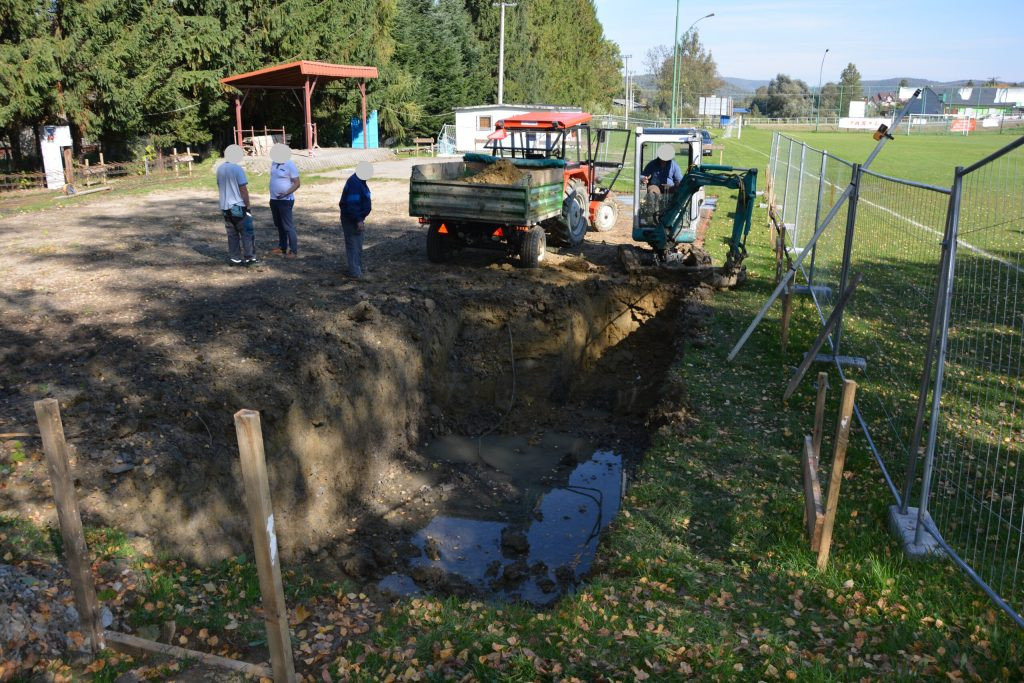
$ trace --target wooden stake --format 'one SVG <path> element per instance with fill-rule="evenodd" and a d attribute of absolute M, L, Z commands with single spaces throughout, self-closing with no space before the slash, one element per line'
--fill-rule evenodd
<path fill-rule="evenodd" d="M 240 410 L 234 416 L 240 456 L 246 502 L 249 514 L 262 599 L 265 624 L 271 657 L 275 683 L 292 683 L 296 681 L 287 615 L 282 586 L 277 543 L 274 524 L 259 413 L 251 410 Z"/>
<path fill-rule="evenodd" d="M 36 415 L 53 490 L 63 545 L 74 593 L 76 606 L 83 629 L 94 653 L 105 647 L 104 637 L 89 556 L 68 461 L 68 449 L 60 416 L 58 400 L 54 399 L 45 399 L 34 403 Z"/>
<path fill-rule="evenodd" d="M 805 498 L 804 513 L 805 528 L 810 541 L 810 547 L 812 551 L 819 551 L 824 523 L 824 514 L 821 496 L 818 465 L 819 459 L 813 449 L 812 437 L 805 436 L 802 461 L 803 471 L 803 482 Z"/>
<path fill-rule="evenodd" d="M 816 457 L 820 459 L 820 452 L 823 430 L 823 425 L 826 397 L 828 386 L 828 373 L 819 371 L 817 383 L 818 389 L 815 412 L 813 436 L 813 451 Z"/>
<path fill-rule="evenodd" d="M 69 147 L 63 149 L 63 156 L 65 168 L 65 176 L 66 184 L 73 185 L 74 181 L 74 174 L 72 149 Z"/>
<path fill-rule="evenodd" d="M 793 308 L 793 280 L 791 279 L 785 288 L 783 298 L 783 308 L 781 324 L 782 325 L 781 336 L 781 352 L 785 355 L 788 345 L 789 331 Z"/>
<path fill-rule="evenodd" d="M 833 460 L 825 510 L 825 516 L 816 568 L 821 572 L 827 566 L 845 462 L 846 451 L 849 443 L 849 437 L 857 383 L 851 380 L 844 380 L 833 454 Z"/>
<path fill-rule="evenodd" d="M 186 146 L 186 153 L 188 157 L 188 174 L 190 178 L 192 176 L 193 166 L 192 155 L 191 151 L 190 146 Z"/>
<path fill-rule="evenodd" d="M 193 650 L 151 641 L 129 635 L 111 631 L 105 631 L 106 640 L 112 649 L 136 657 L 151 654 L 158 654 L 180 659 L 187 659 L 257 677 L 270 678 L 274 675 L 269 668 L 262 666 Z"/>
<path fill-rule="evenodd" d="M 176 177 L 178 177 L 178 155 L 177 148 L 172 148 L 172 156 L 174 172 Z"/>
<path fill-rule="evenodd" d="M 89 174 L 90 164 L 89 160 L 87 157 L 85 160 L 85 169 L 84 173 L 85 181 L 85 185 L 88 187 L 91 183 L 91 179 Z"/>

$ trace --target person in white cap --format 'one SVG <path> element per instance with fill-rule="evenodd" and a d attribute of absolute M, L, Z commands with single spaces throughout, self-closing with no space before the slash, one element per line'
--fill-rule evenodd
<path fill-rule="evenodd" d="M 641 174 L 642 180 L 646 180 L 649 193 L 659 193 L 674 190 L 683 179 L 682 171 L 674 159 L 674 147 L 667 143 L 658 147 L 657 157 L 646 164 Z"/>
<path fill-rule="evenodd" d="M 369 162 L 363 161 L 358 164 L 354 173 L 345 183 L 339 202 L 340 218 L 345 240 L 345 250 L 349 277 L 361 280 L 364 276 L 361 255 L 366 218 L 372 210 L 371 193 L 366 181 L 373 176 L 373 167 Z"/>
<path fill-rule="evenodd" d="M 219 205 L 223 215 L 227 233 L 229 253 L 228 261 L 231 266 L 253 265 L 257 263 L 255 252 L 253 219 L 250 210 L 250 201 L 245 171 L 239 164 L 244 156 L 244 151 L 239 145 L 233 144 L 224 149 L 224 161 L 217 169 L 216 175 L 220 201 Z"/>

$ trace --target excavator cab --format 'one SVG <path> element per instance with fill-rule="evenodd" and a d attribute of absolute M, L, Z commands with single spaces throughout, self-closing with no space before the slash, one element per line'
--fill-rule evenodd
<path fill-rule="evenodd" d="M 681 184 L 677 177 L 672 184 L 658 182 L 659 168 L 675 163 L 679 168 L 680 174 L 684 176 L 701 163 L 702 155 L 702 139 L 700 133 L 694 129 L 654 129 L 637 127 L 636 132 L 635 157 L 636 176 L 634 181 L 633 204 L 633 240 L 661 245 L 662 250 L 669 246 L 660 224 L 663 217 L 673 204 Z M 690 244 L 695 241 L 704 199 L 703 189 L 699 189 L 687 199 L 684 215 L 679 216 L 671 238 L 673 244 Z M 658 157 L 669 147 L 672 151 L 672 159 L 667 161 Z"/>

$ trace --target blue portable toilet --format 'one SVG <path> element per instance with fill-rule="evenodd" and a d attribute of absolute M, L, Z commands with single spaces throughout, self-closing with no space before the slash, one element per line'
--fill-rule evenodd
<path fill-rule="evenodd" d="M 379 139 L 378 114 L 375 109 L 367 114 L 368 144 L 368 148 L 379 149 Z M 364 133 L 360 117 L 353 117 L 351 121 L 352 137 L 352 148 L 361 150 L 364 146 Z"/>

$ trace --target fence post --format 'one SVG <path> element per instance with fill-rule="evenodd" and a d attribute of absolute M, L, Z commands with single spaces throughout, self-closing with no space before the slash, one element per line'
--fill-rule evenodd
<path fill-rule="evenodd" d="M 251 527 L 263 606 L 265 624 L 275 683 L 294 683 L 295 679 L 291 641 L 281 578 L 277 541 L 275 532 L 259 412 L 242 409 L 234 415 L 246 501 Z"/>
<path fill-rule="evenodd" d="M 954 182 L 951 192 L 950 207 L 951 211 L 948 254 L 946 267 L 945 288 L 941 295 L 943 299 L 935 383 L 932 398 L 928 440 L 922 482 L 921 496 L 918 512 L 914 543 L 921 546 L 928 503 L 937 437 L 937 430 L 944 379 L 944 368 L 949 336 L 949 329 L 956 263 L 957 244 L 962 190 L 963 167 L 958 166 L 955 171 Z"/>
<path fill-rule="evenodd" d="M 833 452 L 833 460 L 825 509 L 825 516 L 816 568 L 821 572 L 827 566 L 841 485 L 846 453 L 848 447 L 854 402 L 857 385 L 853 380 L 844 380 L 839 415 Z"/>
<path fill-rule="evenodd" d="M 190 178 L 192 176 L 193 166 L 192 155 L 191 151 L 190 146 L 186 146 L 186 153 L 188 157 L 188 174 Z"/>
<path fill-rule="evenodd" d="M 951 191 L 943 240 L 933 313 L 929 325 L 928 339 L 920 384 L 914 428 L 908 449 L 904 488 L 899 510 L 899 515 L 907 515 L 914 481 L 924 422 L 924 417 L 928 402 L 928 393 L 932 378 L 932 372 L 935 350 L 938 342 L 936 332 L 941 322 L 945 301 L 946 279 L 949 273 L 948 263 L 951 253 L 953 226 L 954 202 L 959 202 L 960 194 Z M 959 179 L 957 176 L 953 181 L 956 188 Z"/>
<path fill-rule="evenodd" d="M 848 283 L 857 213 L 859 198 L 861 176 L 862 172 L 860 164 L 854 164 L 851 176 L 851 191 L 849 203 L 842 263 L 840 278 L 840 292 L 845 292 Z M 843 324 L 842 314 L 837 322 L 833 338 L 833 356 L 839 356 Z"/>
<path fill-rule="evenodd" d="M 178 154 L 176 146 L 175 148 L 172 148 L 172 156 L 173 166 L 176 179 L 179 175 L 178 162 Z"/>
<path fill-rule="evenodd" d="M 58 400 L 50 398 L 34 402 L 34 406 L 52 486 L 63 545 L 80 620 L 93 652 L 105 649 L 105 642 L 89 556 L 68 461 L 68 449 L 60 416 Z"/>
<path fill-rule="evenodd" d="M 819 224 L 822 205 L 824 200 L 824 195 L 826 182 L 827 164 L 828 152 L 822 151 L 822 160 L 819 175 L 819 185 L 815 211 L 814 228 L 812 232 L 816 231 Z M 813 285 L 817 240 L 812 247 L 811 257 L 807 279 L 809 287 Z"/>
<path fill-rule="evenodd" d="M 89 171 L 90 167 L 90 163 L 87 157 L 84 164 L 85 168 L 84 173 L 84 184 L 88 187 L 90 186 L 91 182 Z"/>
<path fill-rule="evenodd" d="M 785 354 L 787 350 L 790 325 L 793 307 L 793 285 L 791 280 L 784 290 L 783 300 L 782 304 L 783 308 L 781 322 L 781 326 L 780 345 L 781 353 Z"/>
<path fill-rule="evenodd" d="M 74 167 L 72 149 L 68 147 L 63 149 L 63 157 L 65 169 L 65 180 L 67 185 L 73 185 L 74 181 Z"/>

